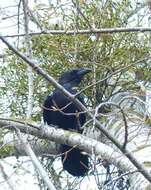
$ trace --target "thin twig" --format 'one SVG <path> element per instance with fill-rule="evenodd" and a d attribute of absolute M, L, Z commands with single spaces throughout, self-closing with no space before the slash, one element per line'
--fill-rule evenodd
<path fill-rule="evenodd" d="M 15 190 L 14 186 L 11 181 L 10 178 L 6 173 L 4 169 L 4 168 L 0 162 L 0 170 L 3 177 L 5 181 L 8 185 L 11 190 Z"/>

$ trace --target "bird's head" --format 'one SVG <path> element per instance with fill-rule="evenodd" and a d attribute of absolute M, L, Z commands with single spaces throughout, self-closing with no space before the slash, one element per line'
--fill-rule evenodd
<path fill-rule="evenodd" d="M 84 76 L 91 71 L 91 69 L 85 68 L 81 68 L 79 69 L 75 69 L 64 73 L 59 79 L 59 83 L 64 86 L 67 85 L 71 85 L 73 87 L 77 87 L 80 83 Z"/>

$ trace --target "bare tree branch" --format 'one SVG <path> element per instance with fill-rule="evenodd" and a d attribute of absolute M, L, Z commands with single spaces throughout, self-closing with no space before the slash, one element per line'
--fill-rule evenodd
<path fill-rule="evenodd" d="M 32 32 L 28 34 L 32 36 L 39 35 L 75 35 L 75 33 L 77 34 L 84 35 L 89 34 L 87 35 L 94 34 L 102 34 L 106 33 L 110 34 L 117 33 L 130 32 L 128 33 L 133 32 L 131 33 L 138 32 L 150 32 L 151 30 L 151 28 L 149 27 L 134 27 L 130 28 L 104 28 L 100 29 L 94 28 L 96 29 L 92 28 L 94 29 L 76 30 L 78 31 L 71 30 L 65 31 L 67 30 L 53 30 L 38 32 Z M 21 33 L 23 34 L 6 35 L 1 35 L 2 37 L 9 38 L 21 36 L 25 36 L 27 34 Z"/>
<path fill-rule="evenodd" d="M 78 133 L 68 131 L 61 129 L 57 129 L 53 127 L 47 126 L 41 126 L 41 131 L 35 124 L 35 127 L 31 127 L 31 125 L 24 124 L 12 121 L 8 121 L 4 120 L 1 117 L 0 122 L 0 128 L 5 127 L 13 131 L 15 127 L 23 133 L 32 135 L 42 139 L 53 141 L 60 144 L 67 144 L 71 146 L 76 146 L 81 149 L 86 151 L 87 153 L 92 154 L 92 153 L 101 158 L 107 159 L 111 163 L 112 163 L 123 170 L 124 171 L 128 171 L 131 169 L 137 169 L 127 160 L 129 159 L 125 159 L 125 156 L 119 153 L 118 153 L 112 148 L 106 145 L 91 138 L 86 137 Z"/>

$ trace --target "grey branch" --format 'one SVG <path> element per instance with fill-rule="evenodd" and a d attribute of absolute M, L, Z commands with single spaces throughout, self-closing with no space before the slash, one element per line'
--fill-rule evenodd
<path fill-rule="evenodd" d="M 107 33 L 110 34 L 114 33 L 118 33 L 129 32 L 127 33 L 134 32 L 132 33 L 137 32 L 150 32 L 151 30 L 151 28 L 149 27 L 135 27 L 131 28 L 105 28 L 99 29 L 97 28 L 81 30 L 67 30 L 69 31 L 65 30 L 51 30 L 39 32 L 32 32 L 28 34 L 32 36 L 39 35 L 73 35 L 78 34 L 83 35 L 90 34 L 88 35 L 93 34 L 103 34 Z M 8 38 L 11 37 L 11 38 L 14 37 L 24 36 L 27 34 L 21 33 L 23 34 L 6 35 L 2 35 L 0 36 Z"/>
<path fill-rule="evenodd" d="M 62 129 L 57 129 L 53 127 L 43 126 L 40 127 L 36 126 L 25 124 L 4 119 L 4 121 L 1 117 L 0 122 L 0 128 L 6 127 L 10 129 L 11 130 L 17 129 L 23 133 L 30 135 L 36 136 L 40 139 L 44 139 L 46 140 L 53 141 L 60 144 L 67 144 L 71 146 L 77 147 L 85 151 L 90 154 L 94 154 L 99 157 L 102 158 L 106 159 L 111 163 L 112 163 L 126 172 L 126 171 L 130 171 L 131 169 L 135 170 L 136 169 L 128 160 L 125 156 L 120 153 L 118 153 L 112 148 L 106 145 L 91 138 L 86 137 L 80 134 L 74 132 L 66 131 Z"/>

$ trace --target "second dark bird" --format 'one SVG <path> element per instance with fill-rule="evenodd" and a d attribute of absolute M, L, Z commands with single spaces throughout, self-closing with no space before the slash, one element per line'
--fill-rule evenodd
<path fill-rule="evenodd" d="M 48 124 L 49 125 L 54 125 L 60 128 L 67 130 L 74 130 L 79 133 L 82 133 L 83 131 L 81 128 L 85 122 L 86 121 L 86 117 L 84 113 L 76 114 L 81 111 L 79 109 L 74 103 L 72 103 L 65 95 L 64 96 L 60 90 L 56 89 L 49 97 L 48 95 L 45 101 L 44 100 L 43 111 L 43 116 L 44 122 Z M 88 159 L 88 155 L 84 155 L 78 148 L 74 148 L 67 145 L 61 145 L 60 149 L 62 154 L 61 160 L 62 158 L 63 167 L 64 169 L 74 176 L 83 176 L 87 173 L 89 168 Z M 78 87 L 80 83 L 83 79 L 85 75 L 91 71 L 90 69 L 80 68 L 82 69 L 77 69 L 67 72 L 64 73 L 59 79 L 59 83 L 68 91 L 72 94 L 76 94 L 77 92 L 76 87 Z M 84 103 L 84 98 L 80 94 L 77 98 L 83 103 Z"/>

